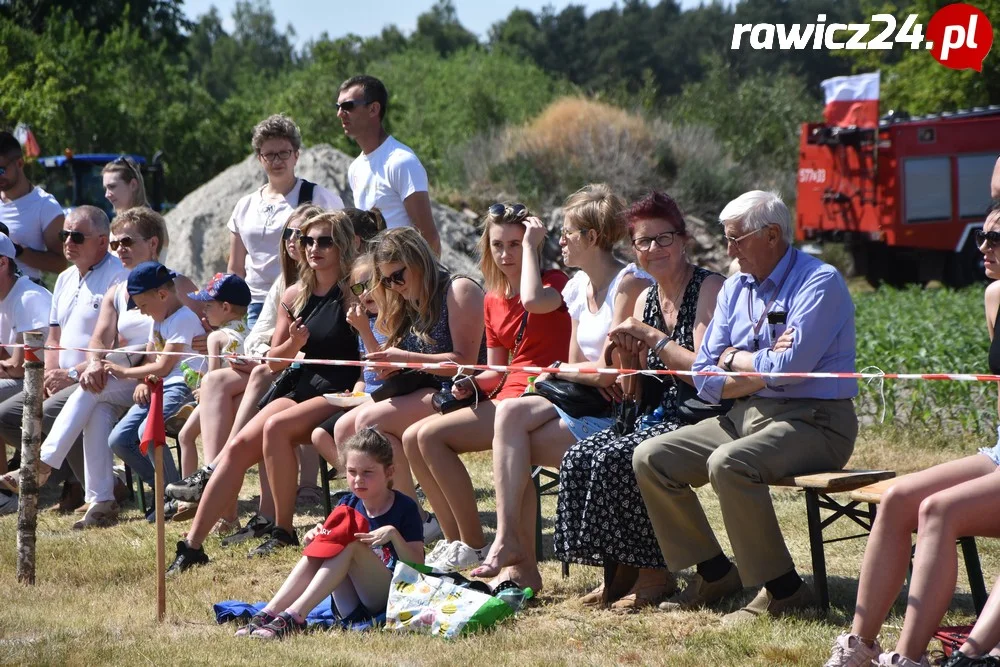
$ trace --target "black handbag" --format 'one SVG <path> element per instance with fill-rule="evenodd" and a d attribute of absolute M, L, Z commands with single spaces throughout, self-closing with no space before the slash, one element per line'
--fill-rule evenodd
<path fill-rule="evenodd" d="M 677 394 L 678 414 L 685 423 L 694 424 L 709 418 L 725 415 L 731 408 L 733 404 L 733 399 L 725 399 L 719 404 L 710 404 L 701 399 L 697 394 L 695 387 L 675 378 L 674 380 L 677 388 Z"/>
<path fill-rule="evenodd" d="M 303 366 L 294 363 L 282 370 L 259 401 L 257 405 L 258 409 L 262 409 L 276 398 L 280 398 L 288 394 L 296 385 L 302 374 Z"/>
<path fill-rule="evenodd" d="M 413 369 L 406 369 L 386 378 L 378 389 L 371 393 L 372 400 L 377 402 L 389 399 L 393 397 L 406 395 L 422 389 L 435 389 L 441 386 L 442 379 L 426 372 Z"/>
<path fill-rule="evenodd" d="M 600 391 L 597 387 L 586 385 L 560 378 L 554 378 L 535 383 L 535 394 L 544 397 L 571 417 L 576 418 L 589 417 L 607 417 L 611 415 L 613 404 Z"/>

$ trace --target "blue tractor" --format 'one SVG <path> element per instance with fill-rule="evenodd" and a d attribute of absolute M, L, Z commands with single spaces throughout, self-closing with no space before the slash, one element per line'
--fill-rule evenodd
<path fill-rule="evenodd" d="M 101 171 L 106 164 L 117 159 L 122 155 L 109 153 L 75 154 L 68 149 L 65 154 L 38 158 L 37 162 L 45 171 L 44 189 L 55 197 L 67 210 L 80 205 L 94 205 L 106 211 L 109 216 L 113 216 L 112 207 L 105 197 Z M 158 212 L 164 212 L 164 175 L 162 159 L 162 152 L 157 152 L 149 162 L 143 156 L 129 155 L 141 169 L 150 206 Z"/>

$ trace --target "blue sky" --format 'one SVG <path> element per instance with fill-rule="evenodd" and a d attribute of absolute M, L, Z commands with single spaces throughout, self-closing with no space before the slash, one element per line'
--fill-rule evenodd
<path fill-rule="evenodd" d="M 394 24 L 407 34 L 415 30 L 417 17 L 433 5 L 433 0 L 374 0 L 332 3 L 328 0 L 271 0 L 271 6 L 281 30 L 290 23 L 295 30 L 299 45 L 326 32 L 333 38 L 350 33 L 368 36 L 379 34 L 384 25 Z M 465 27 L 484 38 L 491 25 L 504 18 L 516 7 L 538 12 L 546 5 L 552 5 L 558 11 L 569 4 L 583 5 L 589 13 L 616 5 L 612 0 L 577 0 L 573 2 L 554 0 L 453 0 L 460 21 Z M 184 0 L 185 14 L 192 19 L 208 11 L 214 4 L 224 19 L 226 30 L 232 30 L 231 14 L 237 0 Z M 686 8 L 699 6 L 701 0 L 681 0 L 681 5 Z"/>

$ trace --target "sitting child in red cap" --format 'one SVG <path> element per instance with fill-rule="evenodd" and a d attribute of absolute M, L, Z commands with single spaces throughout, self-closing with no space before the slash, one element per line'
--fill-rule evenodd
<path fill-rule="evenodd" d="M 305 535 L 303 555 L 273 599 L 235 634 L 274 640 L 306 628 L 305 616 L 332 592 L 338 613 L 342 618 L 357 621 L 377 616 L 386 609 L 392 574 L 398 559 L 416 563 L 423 563 L 423 525 L 415 501 L 392 489 L 393 455 L 391 443 L 374 428 L 366 428 L 353 436 L 342 446 L 347 480 L 351 494 L 343 498 L 322 525 L 318 524 Z"/>

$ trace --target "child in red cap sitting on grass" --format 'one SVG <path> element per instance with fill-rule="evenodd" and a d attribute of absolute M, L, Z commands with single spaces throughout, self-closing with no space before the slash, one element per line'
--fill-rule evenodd
<path fill-rule="evenodd" d="M 345 620 L 359 621 L 374 617 L 385 611 L 392 574 L 398 559 L 416 563 L 423 563 L 423 525 L 415 501 L 391 488 L 393 471 L 392 446 L 383 435 L 373 428 L 367 428 L 352 436 L 343 446 L 346 475 L 351 494 L 340 501 L 323 524 L 315 527 L 305 535 L 303 555 L 273 599 L 235 634 L 274 640 L 306 628 L 305 616 L 326 597 L 332 593 L 338 614 Z"/>

